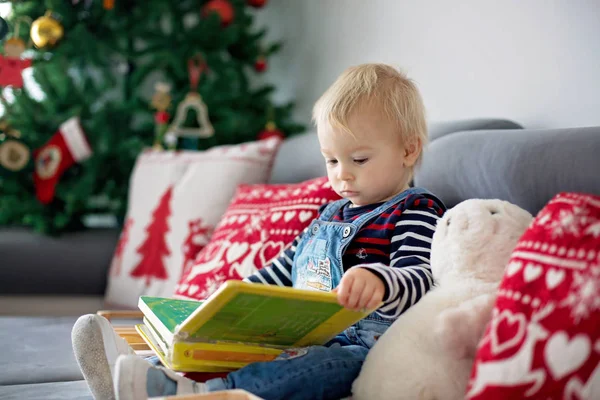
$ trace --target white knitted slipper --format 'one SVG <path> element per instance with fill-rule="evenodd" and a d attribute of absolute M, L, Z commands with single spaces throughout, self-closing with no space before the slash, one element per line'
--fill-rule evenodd
<path fill-rule="evenodd" d="M 79 317 L 72 330 L 72 344 L 75 357 L 86 381 L 95 399 L 115 400 L 115 393 L 113 383 L 113 372 L 117 358 L 121 355 L 134 354 L 134 350 L 130 348 L 127 342 L 116 333 L 107 319 L 95 314 L 90 314 Z"/>
<path fill-rule="evenodd" d="M 145 400 L 151 397 L 188 394 L 202 393 L 206 392 L 206 385 L 202 383 L 198 383 L 182 376 L 168 369 L 161 367 L 155 367 L 143 359 L 136 356 L 127 355 L 119 356 L 117 361 L 114 379 L 114 383 L 116 390 L 116 396 L 118 400 Z"/>

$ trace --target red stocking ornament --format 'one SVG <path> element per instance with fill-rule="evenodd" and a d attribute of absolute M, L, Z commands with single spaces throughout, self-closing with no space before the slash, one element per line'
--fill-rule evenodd
<path fill-rule="evenodd" d="M 50 203 L 54 197 L 56 184 L 65 170 L 66 170 L 76 162 L 80 162 L 85 160 L 91 156 L 92 151 L 82 128 L 77 117 L 73 117 L 61 124 L 58 130 L 46 144 L 34 152 L 35 165 L 34 176 L 34 182 L 36 190 L 36 195 L 39 201 L 44 204 Z"/>

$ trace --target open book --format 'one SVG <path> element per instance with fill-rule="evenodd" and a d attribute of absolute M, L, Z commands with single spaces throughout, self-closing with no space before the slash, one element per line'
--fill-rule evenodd
<path fill-rule="evenodd" d="M 358 312 L 346 309 L 338 305 L 336 293 L 304 290 L 236 281 L 228 281 L 204 302 L 142 296 L 138 305 L 144 316 L 144 323 L 136 326 L 139 333 L 159 357 L 165 366 L 174 370 L 188 372 L 211 372 L 232 371 L 253 362 L 274 360 L 284 349 L 324 344 L 348 327 L 370 314 L 373 310 Z"/>

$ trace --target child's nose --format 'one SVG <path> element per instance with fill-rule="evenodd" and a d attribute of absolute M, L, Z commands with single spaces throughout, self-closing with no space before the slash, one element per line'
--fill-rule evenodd
<path fill-rule="evenodd" d="M 350 180 L 354 177 L 353 176 L 349 170 L 348 168 L 340 167 L 339 170 L 338 175 L 338 179 L 344 181 Z"/>

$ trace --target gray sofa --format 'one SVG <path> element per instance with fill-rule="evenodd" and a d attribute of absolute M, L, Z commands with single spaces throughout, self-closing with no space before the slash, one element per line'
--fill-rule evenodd
<path fill-rule="evenodd" d="M 78 314 L 96 311 L 83 309 L 101 305 L 107 270 L 118 232 L 109 230 L 94 230 L 54 239 L 37 236 L 24 229 L 1 229 L 0 234 L 0 296 L 3 300 L 0 321 L 0 399 L 91 399 L 90 394 L 73 357 L 70 342 L 70 330 Z M 527 130 L 508 120 L 474 120 L 432 125 L 430 136 L 434 138 L 425 154 L 423 163 L 415 178 L 415 184 L 426 187 L 441 197 L 450 207 L 467 198 L 501 198 L 517 204 L 535 214 L 554 194 L 563 191 L 576 191 L 600 194 L 600 181 L 594 172 L 600 170 L 600 128 L 548 130 Z M 274 167 L 272 182 L 296 182 L 324 174 L 315 134 L 305 134 L 287 140 L 278 155 Z M 20 314 L 28 305 L 27 316 L 11 316 Z M 87 302 L 84 307 L 77 307 L 77 303 Z"/>

